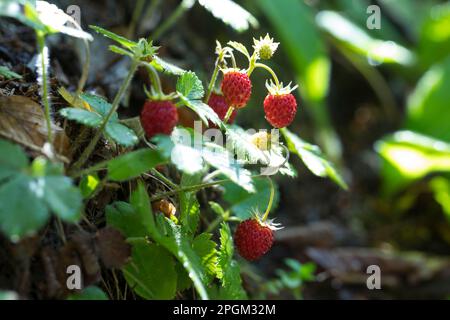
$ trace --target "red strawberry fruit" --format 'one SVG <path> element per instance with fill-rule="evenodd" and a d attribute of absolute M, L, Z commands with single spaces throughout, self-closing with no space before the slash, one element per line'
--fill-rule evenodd
<path fill-rule="evenodd" d="M 170 135 L 172 131 L 176 125 L 178 121 L 178 115 L 177 110 L 175 106 L 171 101 L 157 100 L 148 100 L 144 105 L 141 114 L 140 118 L 142 126 L 148 138 L 152 138 L 154 136 L 158 134 L 163 134 Z"/>
<path fill-rule="evenodd" d="M 212 93 L 208 101 L 208 105 L 215 111 L 219 118 L 223 121 L 226 115 L 229 108 L 229 106 L 226 101 L 224 97 L 224 96 L 213 93 Z M 234 120 L 238 111 L 234 110 L 231 115 L 228 121 L 229 124 L 233 123 Z"/>
<path fill-rule="evenodd" d="M 273 230 L 270 225 L 263 222 L 256 218 L 252 218 L 244 221 L 239 224 L 234 235 L 234 241 L 239 254 L 244 258 L 250 261 L 253 261 L 258 259 L 269 251 L 272 246 L 274 239 Z"/>
<path fill-rule="evenodd" d="M 290 92 L 296 88 L 290 89 L 290 87 L 282 88 L 282 83 L 278 86 L 272 85 L 268 85 L 269 93 L 266 97 L 264 101 L 264 106 L 265 116 L 268 121 L 273 127 L 278 128 L 283 128 L 289 126 L 293 121 L 295 117 L 297 110 L 297 103 L 295 98 Z"/>
<path fill-rule="evenodd" d="M 225 71 L 221 87 L 224 96 L 229 106 L 232 106 L 238 109 L 244 107 L 247 103 L 251 96 L 252 84 L 248 75 L 244 72 L 238 71 L 234 69 L 229 70 L 231 71 Z"/>

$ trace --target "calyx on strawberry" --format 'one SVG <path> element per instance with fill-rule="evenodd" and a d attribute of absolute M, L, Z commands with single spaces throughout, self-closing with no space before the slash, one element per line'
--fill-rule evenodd
<path fill-rule="evenodd" d="M 273 127 L 278 128 L 283 128 L 289 126 L 293 121 L 295 117 L 297 110 L 297 103 L 295 97 L 290 93 L 298 87 L 296 86 L 291 89 L 289 84 L 287 87 L 283 87 L 282 82 L 278 85 L 266 83 L 266 86 L 269 92 L 264 101 L 264 106 L 265 116 L 268 121 Z"/>
<path fill-rule="evenodd" d="M 215 112 L 222 121 L 224 120 L 229 108 L 229 106 L 224 96 L 219 94 L 213 93 L 211 93 L 211 95 L 208 101 L 208 104 Z M 237 110 L 234 110 L 228 120 L 228 123 L 232 124 L 237 114 Z"/>
<path fill-rule="evenodd" d="M 250 261 L 256 260 L 260 258 L 269 251 L 273 244 L 274 240 L 274 231 L 280 229 L 271 221 L 265 222 L 260 219 L 258 215 L 254 217 L 244 221 L 239 224 L 234 235 L 234 242 L 238 252 L 242 257 Z"/>
<path fill-rule="evenodd" d="M 229 106 L 232 106 L 237 109 L 245 107 L 250 98 L 252 90 L 252 84 L 250 79 L 246 72 L 241 71 L 237 69 L 228 69 L 224 70 L 223 69 L 224 75 L 221 85 L 221 89 L 226 100 Z"/>
<path fill-rule="evenodd" d="M 176 106 L 169 100 L 147 100 L 144 105 L 140 117 L 141 123 L 144 130 L 148 138 L 152 138 L 154 136 L 158 134 L 163 134 L 170 135 L 172 132 L 178 121 L 178 115 Z"/>

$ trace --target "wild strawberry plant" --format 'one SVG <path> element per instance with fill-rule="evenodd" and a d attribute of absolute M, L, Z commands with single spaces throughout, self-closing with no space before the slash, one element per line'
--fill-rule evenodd
<path fill-rule="evenodd" d="M 131 40 L 96 26 L 91 29 L 114 42 L 108 49 L 131 60 L 128 72 L 112 102 L 90 91 L 83 92 L 84 82 L 72 93 L 61 87 L 59 93 L 67 102 L 67 107 L 58 110 L 55 119 L 62 118 L 82 126 L 80 135 L 90 132 L 82 128 L 90 128 L 93 133 L 84 149 L 69 163 L 63 165 L 54 157 L 52 126 L 46 81 L 47 62 L 45 58 L 39 66 L 43 79 L 42 101 L 48 121 L 48 149 L 45 157 L 38 157 L 29 162 L 27 155 L 20 147 L 6 140 L 0 140 L 0 229 L 13 243 L 41 231 L 48 222 L 52 213 L 57 217 L 61 234 L 68 225 L 75 224 L 83 228 L 86 224 L 100 227 L 102 223 L 86 214 L 90 201 L 94 201 L 106 184 L 113 184 L 124 190 L 122 200 L 109 203 L 101 214 L 107 226 L 119 229 L 131 247 L 131 257 L 120 268 L 124 279 L 135 294 L 145 299 L 172 299 L 192 287 L 200 299 L 220 298 L 227 299 L 247 298 L 240 276 L 241 257 L 250 260 L 259 259 L 271 249 L 278 227 L 271 213 L 278 201 L 278 191 L 270 176 L 278 174 L 296 178 L 295 170 L 289 163 L 289 154 L 296 154 L 315 175 L 330 178 L 345 189 L 345 182 L 317 146 L 308 143 L 287 129 L 297 114 L 298 103 L 292 92 L 297 87 L 283 86 L 274 70 L 263 61 L 271 59 L 279 45 L 268 36 L 255 41 L 251 53 L 244 44 L 231 41 L 225 46 L 217 42 L 215 67 L 207 87 L 194 72 L 184 70 L 163 60 L 150 39 Z M 257 68 L 266 70 L 271 79 L 267 81 L 267 97 L 260 103 L 265 112 L 268 125 L 280 130 L 256 132 L 230 123 L 239 121 L 239 113 L 247 111 L 246 105 L 251 98 L 253 71 Z M 122 101 L 138 68 L 146 70 L 152 86 L 143 89 L 148 97 L 138 118 L 122 119 L 120 109 Z M 67 30 L 63 28 L 49 28 L 31 3 L 24 1 L 25 13 L 10 14 L 33 27 L 37 31 L 41 55 L 45 47 L 45 36 L 56 30 Z M 221 204 L 211 201 L 206 205 L 200 205 L 198 194 L 220 185 L 225 191 Z M 194 112 L 198 120 L 192 128 L 178 124 L 180 108 L 188 108 Z M 97 161 L 93 156 L 95 148 L 108 143 L 114 151 L 106 160 Z M 160 81 L 161 73 L 172 77 L 176 90 L 164 93 Z M 238 65 L 234 56 L 239 53 L 248 60 L 245 66 Z M 66 32 L 89 40 L 90 36 L 82 30 Z M 168 168 L 176 168 L 176 174 L 169 174 Z"/>

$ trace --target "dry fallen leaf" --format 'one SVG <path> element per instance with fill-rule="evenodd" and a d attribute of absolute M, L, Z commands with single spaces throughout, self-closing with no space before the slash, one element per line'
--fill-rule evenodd
<path fill-rule="evenodd" d="M 43 110 L 41 106 L 28 97 L 20 96 L 8 96 L 6 97 L 0 97 L 0 136 L 10 140 L 36 151 L 41 152 L 42 148 L 47 140 L 47 127 Z M 54 142 L 54 146 L 57 153 L 63 157 L 67 157 L 70 145 L 69 140 L 62 128 L 53 124 L 52 129 L 55 135 Z"/>

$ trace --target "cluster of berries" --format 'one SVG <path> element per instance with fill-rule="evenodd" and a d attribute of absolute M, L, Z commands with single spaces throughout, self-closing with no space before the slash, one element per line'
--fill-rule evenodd
<path fill-rule="evenodd" d="M 250 99 L 252 91 L 252 83 L 250 79 L 250 75 L 255 67 L 262 67 L 270 72 L 275 81 L 266 84 L 268 92 L 263 104 L 266 119 L 274 128 L 283 128 L 289 126 L 294 119 L 297 111 L 297 103 L 295 98 L 291 93 L 296 87 L 291 89 L 289 84 L 286 88 L 278 80 L 274 72 L 268 66 L 255 62 L 260 59 L 265 60 L 271 58 L 279 45 L 274 42 L 268 35 L 260 40 L 255 40 L 254 51 L 251 57 L 244 51 L 249 60 L 249 68 L 243 71 L 235 67 L 222 69 L 223 79 L 220 87 L 221 93 L 211 93 L 207 103 L 216 113 L 222 121 L 232 123 L 236 116 L 237 110 L 244 108 Z M 272 221 L 266 221 L 271 204 L 263 218 L 258 215 L 239 224 L 235 233 L 234 240 L 237 250 L 242 257 L 251 261 L 259 259 L 271 248 L 274 240 L 274 230 L 278 229 Z M 141 117 L 142 126 L 149 138 L 159 134 L 170 134 L 178 122 L 178 114 L 176 106 L 169 100 L 161 100 L 151 99 L 146 102 L 142 110 Z M 232 50 L 229 51 L 232 57 Z"/>
<path fill-rule="evenodd" d="M 248 70 L 244 71 L 234 68 L 223 69 L 224 76 L 220 88 L 222 93 L 211 93 L 207 103 L 216 113 L 223 122 L 227 116 L 227 113 L 232 106 L 232 113 L 226 120 L 231 124 L 234 120 L 238 110 L 245 107 L 250 99 L 252 91 L 252 83 L 249 76 L 254 67 L 249 66 Z M 275 77 L 276 83 L 267 84 L 268 94 L 263 103 L 266 120 L 275 128 L 283 128 L 289 126 L 294 119 L 297 111 L 297 105 L 295 97 L 290 92 L 296 88 L 291 89 L 290 86 L 284 87 Z M 145 103 L 141 113 L 141 123 L 148 137 L 150 138 L 158 134 L 170 134 L 178 122 L 178 115 L 176 107 L 170 100 L 159 100 L 151 99 Z M 250 64 L 255 63 L 257 59 L 270 59 L 278 47 L 278 43 L 274 43 L 272 39 L 268 36 L 255 41 L 254 47 L 255 51 L 253 56 L 249 58 Z"/>

